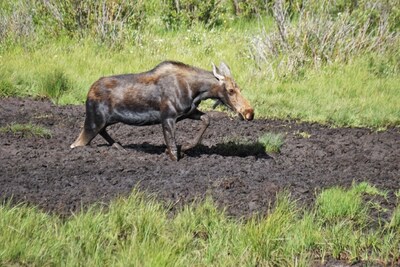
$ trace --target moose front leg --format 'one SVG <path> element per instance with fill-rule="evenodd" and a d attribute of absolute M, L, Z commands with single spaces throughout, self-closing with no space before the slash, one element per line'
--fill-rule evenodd
<path fill-rule="evenodd" d="M 179 155 L 178 150 L 176 145 L 175 134 L 175 121 L 176 120 L 168 118 L 170 119 L 165 119 L 162 123 L 163 133 L 165 141 L 167 146 L 167 150 L 166 151 L 172 160 L 176 161 L 179 159 Z"/>
<path fill-rule="evenodd" d="M 202 122 L 202 127 L 199 132 L 198 134 L 192 142 L 192 143 L 187 144 L 182 147 L 182 151 L 185 151 L 190 149 L 196 146 L 201 140 L 204 133 L 208 127 L 210 123 L 210 120 L 208 116 L 204 113 L 196 109 L 191 115 L 186 118 L 188 118 L 196 120 L 201 120 Z"/>

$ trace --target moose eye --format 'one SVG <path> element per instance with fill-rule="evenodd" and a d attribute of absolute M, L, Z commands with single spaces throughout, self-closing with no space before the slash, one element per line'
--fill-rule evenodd
<path fill-rule="evenodd" d="M 232 95 L 233 94 L 236 92 L 232 89 L 230 89 L 229 88 L 228 93 Z"/>

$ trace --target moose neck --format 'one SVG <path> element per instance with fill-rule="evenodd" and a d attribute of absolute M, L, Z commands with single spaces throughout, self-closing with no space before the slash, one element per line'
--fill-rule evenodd
<path fill-rule="evenodd" d="M 200 75 L 196 75 L 196 78 L 191 82 L 191 86 L 193 90 L 194 94 L 194 95 L 193 99 L 196 104 L 200 103 L 203 100 L 211 98 L 215 98 L 213 99 L 219 98 L 218 93 L 218 92 L 222 87 L 220 83 L 214 76 L 211 72 L 205 72 L 207 73 L 203 73 Z"/>

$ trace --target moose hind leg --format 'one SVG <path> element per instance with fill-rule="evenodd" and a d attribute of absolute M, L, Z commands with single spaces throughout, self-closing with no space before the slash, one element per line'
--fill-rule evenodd
<path fill-rule="evenodd" d="M 82 146 L 88 145 L 93 138 L 97 135 L 99 131 L 95 129 L 88 129 L 84 128 L 81 132 L 77 139 L 75 141 L 70 147 L 73 148 L 77 147 Z"/>
<path fill-rule="evenodd" d="M 103 130 L 106 125 L 106 120 L 103 114 L 99 108 L 99 104 L 93 101 L 88 100 L 86 104 L 86 116 L 85 120 L 84 127 L 80 134 L 74 143 L 70 146 L 71 148 L 88 145 L 93 138 L 101 131 Z"/>
<path fill-rule="evenodd" d="M 191 114 L 191 115 L 186 118 L 188 118 L 196 120 L 201 120 L 202 122 L 202 127 L 199 132 L 195 138 L 191 143 L 187 144 L 182 147 L 182 151 L 185 151 L 190 149 L 196 146 L 201 140 L 204 133 L 208 127 L 210 123 L 210 120 L 208 116 L 204 113 L 198 110 L 195 110 L 195 112 Z"/>

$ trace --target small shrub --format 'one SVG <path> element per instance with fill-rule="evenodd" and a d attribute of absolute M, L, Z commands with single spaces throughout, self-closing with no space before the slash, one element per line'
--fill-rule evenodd
<path fill-rule="evenodd" d="M 261 68 L 266 68 L 270 69 L 271 78 L 302 77 L 305 68 L 319 68 L 324 65 L 336 62 L 348 62 L 357 55 L 363 54 L 367 51 L 379 53 L 386 52 L 391 55 L 397 49 L 400 35 L 397 30 L 393 28 L 393 16 L 398 17 L 387 11 L 394 9 L 395 4 L 393 0 L 381 5 L 372 2 L 368 4 L 364 3 L 354 11 L 352 5 L 333 5 L 323 3 L 318 7 L 309 2 L 305 2 L 297 15 L 296 22 L 290 21 L 291 17 L 282 0 L 274 2 L 273 15 L 277 30 L 270 32 L 265 31 L 252 39 L 252 55 L 257 65 Z M 386 75 L 390 68 L 383 64 L 378 64 L 376 72 Z"/>
<path fill-rule="evenodd" d="M 122 41 L 128 40 L 132 37 L 132 33 L 145 24 L 145 5 L 144 1 L 107 0 L 101 1 L 87 1 L 65 0 L 43 1 L 33 0 L 29 1 L 21 0 L 15 1 L 1 1 L 6 3 L 0 3 L 0 44 L 10 38 L 12 42 L 18 42 L 25 41 L 28 37 L 32 39 L 40 37 L 45 39 L 63 36 L 67 36 L 72 38 L 93 37 L 99 41 L 112 47 L 119 46 Z"/>
<path fill-rule="evenodd" d="M 282 145 L 284 144 L 284 140 L 282 134 L 266 133 L 259 138 L 259 143 L 262 144 L 266 152 L 273 153 L 279 153 Z"/>
<path fill-rule="evenodd" d="M 217 1 L 213 0 L 209 1 L 189 0 L 171 1 L 171 0 L 166 2 L 167 3 L 163 12 L 162 18 L 165 25 L 167 29 L 177 29 L 181 27 L 189 27 L 199 22 L 209 28 L 223 24 L 222 23 L 222 17 L 225 12 L 223 6 Z"/>

